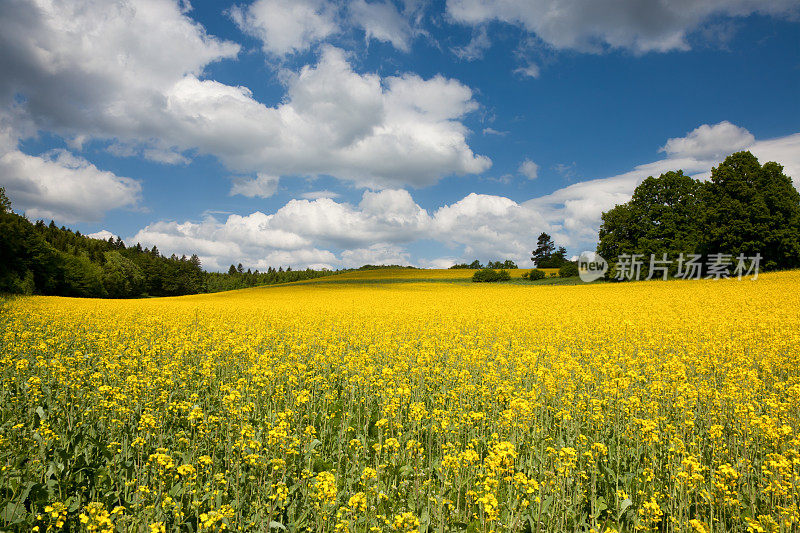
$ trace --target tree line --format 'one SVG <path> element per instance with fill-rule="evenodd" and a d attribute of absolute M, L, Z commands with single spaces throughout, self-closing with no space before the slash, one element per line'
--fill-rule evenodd
<path fill-rule="evenodd" d="M 517 269 L 518 267 L 515 262 L 509 259 L 502 261 L 499 260 L 495 261 L 489 261 L 485 266 L 477 259 L 470 263 L 459 263 L 448 268 L 453 269 L 472 269 L 476 270 L 485 269 Z"/>
<path fill-rule="evenodd" d="M 150 296 L 174 296 L 227 290 L 310 279 L 331 274 L 328 270 L 302 270 L 298 271 L 269 268 L 267 272 L 245 270 L 239 265 L 226 274 L 205 272 L 197 255 L 179 257 L 173 254 L 168 257 L 161 254 L 157 247 L 127 246 L 119 237 L 106 240 L 90 238 L 76 231 L 39 220 L 33 223 L 23 216 L 13 212 L 4 190 L 0 186 L 0 293 L 53 295 L 62 296 L 110 298 L 130 298 Z"/>
<path fill-rule="evenodd" d="M 685 175 L 681 170 L 665 172 L 658 177 L 648 177 L 635 190 L 630 201 L 615 207 L 602 215 L 597 253 L 609 263 L 609 276 L 614 276 L 620 257 L 630 257 L 637 253 L 643 257 L 642 274 L 648 274 L 650 257 L 671 259 L 680 254 L 702 258 L 725 256 L 734 259 L 738 256 L 752 258 L 760 256 L 760 270 L 800 268 L 800 195 L 780 164 L 771 161 L 761 165 L 756 157 L 748 151 L 733 153 L 712 170 L 709 181 L 701 181 Z M 675 262 L 666 267 L 670 276 L 674 276 L 680 264 Z"/>

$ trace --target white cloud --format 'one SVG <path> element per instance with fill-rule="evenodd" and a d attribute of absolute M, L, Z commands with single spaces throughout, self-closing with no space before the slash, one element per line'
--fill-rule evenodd
<path fill-rule="evenodd" d="M 418 266 L 422 268 L 439 269 L 447 269 L 456 264 L 462 263 L 464 262 L 461 258 L 445 257 L 428 260 L 424 259 L 418 261 Z"/>
<path fill-rule="evenodd" d="M 292 200 L 272 214 L 256 212 L 246 216 L 230 215 L 223 222 L 209 215 L 199 223 L 161 221 L 145 227 L 129 240 L 149 246 L 155 244 L 165 253 L 197 253 L 208 268 L 222 268 L 233 262 L 242 262 L 259 267 L 285 265 L 299 266 L 324 265 L 329 268 L 337 266 L 359 266 L 353 262 L 407 261 L 408 255 L 397 246 L 417 239 L 429 228 L 430 218 L 426 211 L 419 207 L 406 190 L 385 190 L 378 192 L 365 191 L 359 204 L 354 206 L 324 197 L 313 200 Z M 339 258 L 325 248 L 337 248 L 346 249 Z"/>
<path fill-rule="evenodd" d="M 684 137 L 671 139 L 659 150 L 666 153 L 671 157 L 717 158 L 738 151 L 746 149 L 754 143 L 755 139 L 751 133 L 744 128 L 736 126 L 726 120 L 714 125 L 703 124 L 690 132 Z"/>
<path fill-rule="evenodd" d="M 378 243 L 365 248 L 361 248 L 343 251 L 341 255 L 341 264 L 346 268 L 356 268 L 366 264 L 381 265 L 400 265 L 405 266 L 411 264 L 410 258 L 410 254 L 399 246 L 382 243 Z"/>
<path fill-rule="evenodd" d="M 306 50 L 339 30 L 335 5 L 321 0 L 257 0 L 247 7 L 235 6 L 230 11 L 231 17 L 243 32 L 261 40 L 264 52 L 278 56 Z"/>
<path fill-rule="evenodd" d="M 322 0 L 257 0 L 248 6 L 236 6 L 228 11 L 232 19 L 243 32 L 260 40 L 264 52 L 274 57 L 282 57 L 294 53 L 307 51 L 333 37 L 340 36 L 350 28 L 357 28 L 363 31 L 367 42 L 372 39 L 392 44 L 398 51 L 409 52 L 412 39 L 421 31 L 413 27 L 408 15 L 416 11 L 415 6 L 407 6 L 408 13 L 401 13 L 391 0 L 372 1 L 356 0 L 345 3 L 341 10 L 339 3 Z"/>
<path fill-rule="evenodd" d="M 447 0 L 447 13 L 454 21 L 472 25 L 480 25 L 492 21 L 499 21 L 521 26 L 555 49 L 571 49 L 586 52 L 599 52 L 608 48 L 626 49 L 637 53 L 689 50 L 688 35 L 714 16 L 741 17 L 756 13 L 780 16 L 797 14 L 797 0 L 778 0 L 767 2 L 760 0 L 710 0 L 696 1 L 674 0 L 647 1 L 637 0 L 598 0 L 565 2 L 558 0 Z"/>
<path fill-rule="evenodd" d="M 414 33 L 408 20 L 400 14 L 394 4 L 387 0 L 369 3 L 364 0 L 353 0 L 348 6 L 350 13 L 351 22 L 364 30 L 366 39 L 376 39 L 380 41 L 390 43 L 399 50 L 406 52 L 410 51 L 410 43 Z"/>
<path fill-rule="evenodd" d="M 540 70 L 539 66 L 533 63 L 529 63 L 526 65 L 518 68 L 514 70 L 515 73 L 520 75 L 524 77 L 534 78 L 538 78 L 540 74 Z"/>
<path fill-rule="evenodd" d="M 329 198 L 333 199 L 341 196 L 340 194 L 332 191 L 326 190 L 321 190 L 317 191 L 311 191 L 303 193 L 300 196 L 301 198 L 309 200 L 316 200 L 322 198 Z"/>
<path fill-rule="evenodd" d="M 775 161 L 783 165 L 785 174 L 793 179 L 793 182 L 796 188 L 800 189 L 800 133 L 774 139 L 770 139 L 756 142 L 750 147 L 750 151 L 757 157 L 762 164 L 768 161 Z"/>
<path fill-rule="evenodd" d="M 538 173 L 539 167 L 536 163 L 529 159 L 525 159 L 520 165 L 517 171 L 522 174 L 528 178 L 528 179 L 533 180 L 538 177 Z"/>
<path fill-rule="evenodd" d="M 365 191 L 358 206 L 352 206 L 346 203 L 339 203 L 329 198 L 321 198 L 313 201 L 303 200 L 292 200 L 276 212 L 270 222 L 270 227 L 295 232 L 320 244 L 337 247 L 348 248 L 363 246 L 376 242 L 386 242 L 390 243 L 409 242 L 421 236 L 427 227 L 429 219 L 427 212 L 416 204 L 406 190 L 384 190 L 379 192 Z"/>
<path fill-rule="evenodd" d="M 119 208 L 135 208 L 140 199 L 141 186 L 138 181 L 99 169 L 91 163 L 64 150 L 53 150 L 41 156 L 32 156 L 17 150 L 11 150 L 0 155 L 0 176 L 15 211 L 22 212 L 32 218 L 56 219 L 68 223 L 79 221 L 94 221 L 102 219 L 106 211 Z"/>
<path fill-rule="evenodd" d="M 97 232 L 91 233 L 86 235 L 87 237 L 106 241 L 110 238 L 117 239 L 118 237 L 117 235 L 109 231 L 104 229 Z"/>
<path fill-rule="evenodd" d="M 292 200 L 272 214 L 257 212 L 246 216 L 230 215 L 225 221 L 209 217 L 198 223 L 159 222 L 145 228 L 128 241 L 150 245 L 155 244 L 166 253 L 187 254 L 197 252 L 207 267 L 224 269 L 231 263 L 241 262 L 263 269 L 267 266 L 290 265 L 294 268 L 316 265 L 331 268 L 358 266 L 367 263 L 415 264 L 428 267 L 447 267 L 457 262 L 513 259 L 521 267 L 527 266 L 537 235 L 546 230 L 559 245 L 565 245 L 573 252 L 594 249 L 602 212 L 629 200 L 635 188 L 644 178 L 680 168 L 689 175 L 704 177 L 725 156 L 700 158 L 673 152 L 674 156 L 640 165 L 627 172 L 609 177 L 579 182 L 521 203 L 502 196 L 471 193 L 462 199 L 429 212 L 418 205 L 407 190 L 366 191 L 357 205 L 337 201 L 326 195 L 307 200 Z M 750 148 L 762 163 L 772 159 L 783 163 L 789 176 L 800 176 L 800 137 L 799 133 L 785 137 L 754 142 Z M 438 258 L 417 259 L 409 250 L 419 240 L 431 241 L 442 246 Z M 682 146 L 698 136 L 690 132 L 684 142 L 675 139 L 674 146 Z M 692 145 L 690 152 L 708 154 L 708 150 Z M 701 127 L 700 132 L 716 126 Z"/>
<path fill-rule="evenodd" d="M 482 129 L 482 133 L 485 135 L 490 135 L 505 136 L 510 132 L 506 131 L 500 131 L 490 127 L 489 127 Z"/>
<path fill-rule="evenodd" d="M 550 224 L 538 213 L 504 197 L 471 193 L 460 201 L 442 207 L 435 212 L 430 237 L 452 247 L 458 247 L 463 249 L 462 255 L 463 259 L 479 257 L 484 260 L 509 258 L 519 262 L 526 259 L 538 232 L 551 230 Z"/>
<path fill-rule="evenodd" d="M 248 197 L 254 197 L 267 198 L 275 194 L 277 190 L 279 182 L 279 177 L 258 173 L 255 179 L 238 178 L 234 181 L 229 195 L 240 195 Z"/>
<path fill-rule="evenodd" d="M 451 48 L 451 51 L 459 58 L 464 60 L 471 61 L 482 58 L 485 51 L 491 47 L 491 41 L 488 35 L 488 31 L 486 26 L 482 25 L 474 31 L 469 43 L 462 47 Z"/>
<path fill-rule="evenodd" d="M 617 205 L 628 201 L 637 185 L 648 176 L 657 176 L 667 171 L 681 169 L 687 174 L 699 179 L 708 179 L 712 168 L 722 162 L 728 154 L 741 150 L 750 150 L 762 164 L 768 161 L 776 161 L 784 165 L 784 172 L 793 179 L 796 187 L 800 186 L 800 133 L 775 139 L 756 141 L 747 130 L 725 121 L 714 125 L 702 125 L 681 138 L 670 139 L 662 150 L 668 154 L 667 158 L 636 166 L 633 170 L 615 176 L 576 183 L 547 195 L 527 201 L 522 205 L 540 213 L 563 234 L 565 243 L 570 246 L 593 247 L 596 242 L 602 212 L 607 211 Z"/>
<path fill-rule="evenodd" d="M 259 268 L 288 264 L 301 268 L 312 265 L 323 265 L 328 268 L 355 267 L 364 264 L 411 264 L 411 255 L 404 246 L 423 238 L 435 240 L 450 248 L 461 248 L 466 256 L 479 256 L 483 258 L 511 258 L 520 262 L 527 257 L 531 232 L 551 228 L 537 213 L 526 209 L 510 199 L 496 196 L 471 194 L 460 201 L 443 207 L 431 214 L 417 205 L 406 190 L 385 190 L 378 192 L 364 191 L 361 202 L 355 206 L 323 197 L 314 201 L 292 200 L 272 214 L 257 212 L 247 216 L 231 215 L 224 221 L 209 217 L 198 223 L 158 222 L 143 229 L 129 240 L 148 246 L 156 244 L 162 252 L 179 254 L 198 253 L 206 267 L 224 269 L 228 264 L 241 262 Z"/>
<path fill-rule="evenodd" d="M 142 0 L 134 6 L 90 0 L 51 3 L 39 0 L 36 5 L 14 2 L 0 4 L 0 72 L 0 103 L 10 107 L 19 95 L 23 101 L 22 108 L 36 128 L 60 135 L 78 147 L 91 138 L 110 141 L 109 150 L 119 155 L 139 155 L 164 163 L 183 163 L 195 155 L 213 155 L 235 174 L 331 176 L 367 187 L 428 186 L 446 175 L 480 173 L 491 166 L 490 159 L 472 153 L 462 119 L 477 108 L 470 87 L 438 75 L 426 80 L 410 73 L 392 77 L 355 73 L 341 50 L 323 45 L 317 64 L 283 74 L 287 95 L 273 108 L 254 99 L 250 89 L 201 78 L 205 67 L 212 62 L 237 57 L 239 46 L 210 36 L 171 0 Z"/>
<path fill-rule="evenodd" d="M 521 204 L 526 208 L 538 213 L 552 225 L 556 240 L 570 247 L 579 246 L 595 246 L 601 214 L 617 205 L 628 201 L 637 185 L 648 176 L 657 176 L 666 171 L 681 169 L 690 174 L 708 170 L 714 162 L 689 159 L 666 159 L 638 166 L 631 171 L 611 177 L 591 180 L 576 183 L 543 196 L 532 199 Z"/>

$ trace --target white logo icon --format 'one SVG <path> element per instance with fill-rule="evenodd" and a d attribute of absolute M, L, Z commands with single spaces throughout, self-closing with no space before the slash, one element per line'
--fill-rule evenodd
<path fill-rule="evenodd" d="M 583 251 L 578 258 L 578 267 L 580 279 L 584 282 L 588 283 L 596 280 L 604 276 L 608 269 L 608 263 L 598 254 L 594 252 Z"/>

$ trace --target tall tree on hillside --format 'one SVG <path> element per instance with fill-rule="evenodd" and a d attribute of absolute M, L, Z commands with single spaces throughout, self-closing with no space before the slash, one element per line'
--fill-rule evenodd
<path fill-rule="evenodd" d="M 532 256 L 531 260 L 535 263 L 537 267 L 541 267 L 542 263 L 549 261 L 555 249 L 555 243 L 549 234 L 542 232 L 537 239 L 537 248 L 532 252 Z"/>
<path fill-rule="evenodd" d="M 756 157 L 746 151 L 735 153 L 727 157 L 724 162 L 712 170 L 711 177 L 704 190 L 704 238 L 701 249 L 705 253 L 724 253 L 736 255 L 754 256 L 758 252 L 762 257 L 762 267 L 766 270 L 778 268 L 794 268 L 800 266 L 800 195 L 793 185 L 792 180 L 783 173 L 783 166 L 770 161 L 761 166 Z"/>
<path fill-rule="evenodd" d="M 566 256 L 567 250 L 562 246 L 557 248 L 555 243 L 549 234 L 542 232 L 537 239 L 537 247 L 532 253 L 531 261 L 535 262 L 536 268 L 559 268 L 567 261 Z"/>
<path fill-rule="evenodd" d="M 11 211 L 11 203 L 10 199 L 6 195 L 4 187 L 0 187 L 0 214 L 4 214 Z"/>

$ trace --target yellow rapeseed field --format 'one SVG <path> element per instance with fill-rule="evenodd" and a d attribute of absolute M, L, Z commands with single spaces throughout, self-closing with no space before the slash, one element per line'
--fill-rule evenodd
<path fill-rule="evenodd" d="M 761 275 L 758 280 L 647 282 L 582 286 L 541 286 L 456 283 L 311 283 L 187 297 L 124 301 L 31 297 L 6 300 L 0 308 L 2 395 L 0 406 L 0 530 L 140 532 L 245 530 L 334 532 L 491 531 L 798 531 L 800 524 L 800 272 Z"/>

